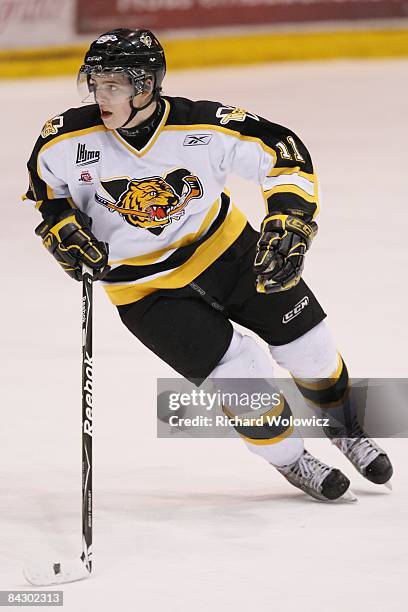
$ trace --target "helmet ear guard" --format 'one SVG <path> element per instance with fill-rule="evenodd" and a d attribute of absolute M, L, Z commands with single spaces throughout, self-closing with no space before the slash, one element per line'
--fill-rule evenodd
<path fill-rule="evenodd" d="M 160 98 L 160 94 L 161 88 L 157 89 L 155 86 L 155 75 L 150 75 L 146 78 L 152 78 L 153 82 L 151 87 L 148 86 L 146 82 L 147 79 L 144 80 L 143 85 L 142 91 L 140 91 L 140 94 L 136 93 L 134 97 L 130 101 L 130 105 L 131 111 L 129 117 L 125 123 L 121 127 L 121 129 L 126 127 L 136 116 L 140 111 L 144 110 L 149 107 L 152 103 Z M 140 107 L 135 107 L 133 101 L 135 96 L 143 93 L 150 93 L 152 94 L 146 104 Z"/>
<path fill-rule="evenodd" d="M 143 93 L 153 93 L 156 89 L 155 85 L 156 79 L 154 74 L 150 74 L 146 73 L 144 82 Z M 151 80 L 151 83 L 148 82 Z"/>

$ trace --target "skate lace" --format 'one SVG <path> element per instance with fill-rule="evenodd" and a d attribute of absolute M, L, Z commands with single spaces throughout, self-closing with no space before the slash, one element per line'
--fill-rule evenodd
<path fill-rule="evenodd" d="M 349 457 L 351 461 L 362 467 L 365 467 L 371 463 L 379 454 L 381 452 L 379 448 L 371 439 L 367 438 L 364 432 L 356 422 L 353 422 L 353 426 L 350 433 L 351 437 L 335 438 L 333 441 L 342 452 Z"/>
<path fill-rule="evenodd" d="M 325 478 L 331 470 L 331 468 L 316 458 L 306 451 L 303 454 L 292 468 L 292 472 L 311 488 L 319 491 Z"/>

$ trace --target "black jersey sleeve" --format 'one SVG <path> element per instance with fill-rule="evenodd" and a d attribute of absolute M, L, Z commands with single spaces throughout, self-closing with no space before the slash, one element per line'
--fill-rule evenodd
<path fill-rule="evenodd" d="M 49 166 L 46 158 L 43 154 L 44 148 L 47 142 L 51 140 L 53 133 L 57 133 L 57 126 L 52 133 L 52 124 L 50 119 L 44 126 L 40 136 L 36 142 L 27 164 L 29 184 L 27 191 L 22 197 L 24 201 L 28 200 L 33 202 L 44 218 L 53 215 L 59 214 L 65 210 L 74 207 L 69 191 L 63 180 L 58 178 Z M 48 129 L 50 133 L 46 131 Z"/>
<path fill-rule="evenodd" d="M 240 109 L 229 109 L 222 107 L 216 112 L 222 116 L 226 126 L 237 133 L 236 144 L 231 154 L 232 170 L 238 174 L 258 182 L 261 187 L 267 213 L 283 213 L 298 216 L 307 221 L 312 220 L 317 214 L 319 207 L 317 177 L 309 151 L 300 138 L 291 130 Z"/>
<path fill-rule="evenodd" d="M 268 213 L 278 212 L 298 216 L 307 221 L 314 219 L 319 211 L 319 188 L 316 174 L 310 154 L 306 146 L 294 132 L 276 125 L 265 122 L 264 140 L 268 143 L 274 153 L 273 164 L 265 176 L 262 183 L 262 191 Z"/>
<path fill-rule="evenodd" d="M 38 168 L 38 161 L 35 148 L 27 164 L 29 183 L 28 189 L 22 197 L 23 201 L 29 200 L 35 203 L 35 206 L 39 211 L 44 219 L 50 216 L 57 215 L 66 210 L 75 207 L 72 199 L 67 193 L 66 197 L 56 197 L 53 190 L 49 184 L 40 176 Z"/>

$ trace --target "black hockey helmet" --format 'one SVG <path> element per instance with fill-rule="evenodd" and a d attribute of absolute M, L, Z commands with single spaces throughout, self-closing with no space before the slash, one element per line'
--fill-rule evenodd
<path fill-rule="evenodd" d="M 166 72 L 166 62 L 163 48 L 158 40 L 150 30 L 144 29 L 132 29 L 120 28 L 107 32 L 91 43 L 89 50 L 85 54 L 84 63 L 80 69 L 78 77 L 78 89 L 83 102 L 94 101 L 94 93 L 92 85 L 92 75 L 121 74 L 126 75 L 133 86 L 133 96 L 151 90 L 146 87 L 146 81 L 148 77 L 153 77 L 154 81 L 153 90 L 153 98 L 157 99 L 160 95 L 162 82 Z"/>

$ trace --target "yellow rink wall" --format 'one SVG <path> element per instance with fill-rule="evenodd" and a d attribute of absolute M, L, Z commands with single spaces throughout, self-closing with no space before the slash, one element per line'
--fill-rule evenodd
<path fill-rule="evenodd" d="M 179 39 L 163 39 L 170 69 L 176 69 L 280 61 L 320 60 L 339 58 L 360 58 L 401 57 L 408 56 L 408 29 L 390 30 L 361 31 L 357 30 L 325 32 L 294 32 L 286 33 L 278 32 Z M 66 75 L 75 74 L 82 61 L 86 48 L 85 44 L 65 47 L 0 51 L 0 78 L 18 78 Z"/>

